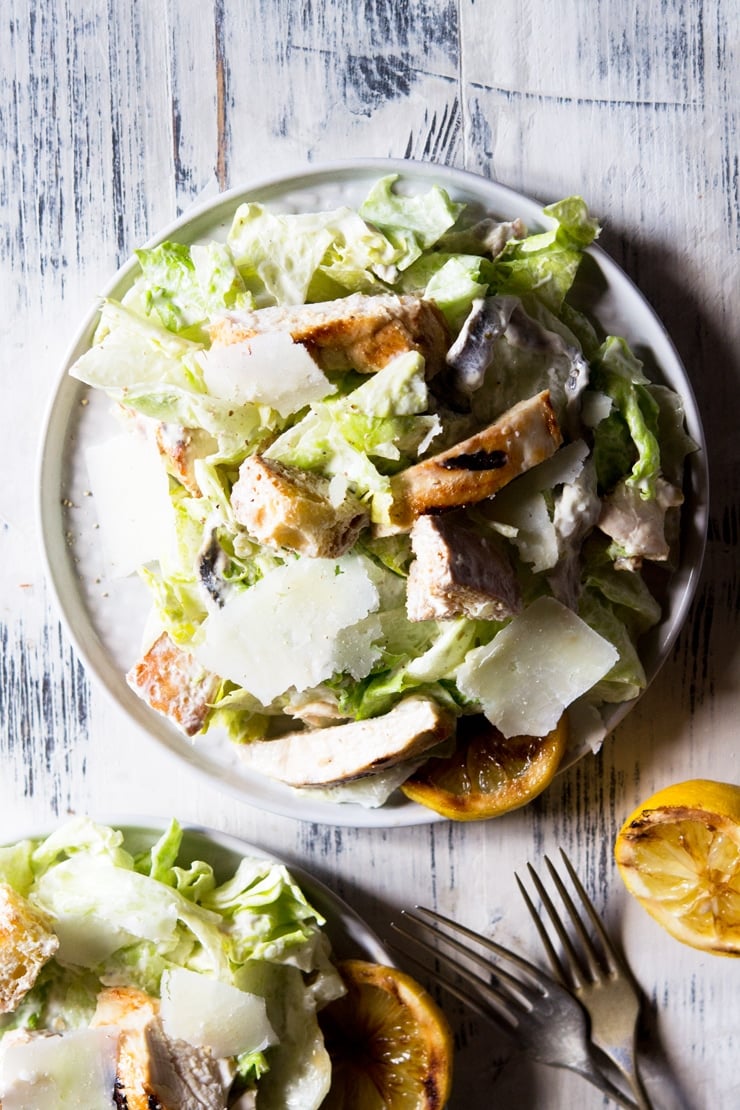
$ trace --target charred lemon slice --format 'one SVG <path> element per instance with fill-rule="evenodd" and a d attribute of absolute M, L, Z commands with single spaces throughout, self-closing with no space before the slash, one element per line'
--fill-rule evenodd
<path fill-rule="evenodd" d="M 639 806 L 625 822 L 616 839 L 615 856 L 621 876 L 628 890 L 671 935 L 682 942 L 710 953 L 740 957 L 740 786 L 706 780 L 691 780 L 662 789 Z"/>
<path fill-rule="evenodd" d="M 554 730 L 543 737 L 521 736 L 506 738 L 483 716 L 462 717 L 458 724 L 456 750 L 447 758 L 431 758 L 400 787 L 407 797 L 453 820 L 463 821 L 493 818 L 525 805 L 549 785 L 562 759 L 567 743 L 567 718 L 563 716 Z"/>
<path fill-rule="evenodd" d="M 420 984 L 398 969 L 358 960 L 349 960 L 339 964 L 339 970 L 347 988 L 347 994 L 331 1003 L 320 1012 L 319 1018 L 332 1064 L 332 1082 L 330 1091 L 322 1105 L 322 1110 L 442 1110 L 448 1099 L 451 1087 L 453 1047 L 451 1030 L 438 1006 Z"/>

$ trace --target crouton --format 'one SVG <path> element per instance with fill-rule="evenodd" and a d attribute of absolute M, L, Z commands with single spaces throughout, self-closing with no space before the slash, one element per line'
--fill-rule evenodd
<path fill-rule="evenodd" d="M 126 675 L 129 686 L 154 709 L 168 717 L 188 736 L 194 735 L 201 730 L 208 713 L 209 705 L 221 682 L 219 677 L 205 670 L 194 656 L 178 647 L 166 632 L 161 634 L 145 654 Z"/>
<path fill-rule="evenodd" d="M 356 497 L 347 494 L 337 506 L 330 500 L 330 481 L 323 476 L 257 456 L 249 456 L 241 465 L 238 479 L 232 489 L 231 503 L 236 520 L 245 526 L 250 534 L 261 543 L 271 547 L 284 547 L 310 557 L 337 558 L 350 549 L 369 519 L 368 514 Z"/>
<path fill-rule="evenodd" d="M 16 1010 L 35 983 L 41 970 L 54 955 L 59 947 L 59 940 L 52 930 L 50 918 L 7 884 L 0 882 L 0 1013 L 9 1013 Z"/>

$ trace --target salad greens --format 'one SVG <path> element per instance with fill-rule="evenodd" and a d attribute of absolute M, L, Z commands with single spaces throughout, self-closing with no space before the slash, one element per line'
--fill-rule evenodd
<path fill-rule="evenodd" d="M 643 559 L 666 561 L 684 457 L 694 447 L 684 431 L 682 402 L 674 392 L 652 382 L 623 338 L 600 334 L 599 325 L 568 300 L 585 252 L 600 230 L 581 197 L 570 197 L 543 209 L 543 229 L 529 233 L 522 223 L 477 218 L 438 186 L 415 193 L 393 174 L 376 182 L 359 208 L 293 214 L 246 202 L 237 208 L 225 241 L 194 245 L 166 242 L 136 253 L 142 270 L 121 303 L 105 302 L 93 345 L 71 369 L 76 378 L 108 392 L 136 429 L 157 439 L 170 475 L 173 544 L 155 551 L 141 573 L 152 594 L 157 626 L 208 670 L 225 656 L 208 645 L 215 614 L 301 556 L 291 547 L 261 542 L 238 519 L 232 499 L 242 463 L 253 455 L 326 481 L 332 505 L 354 497 L 367 517 L 348 557 L 359 560 L 378 600 L 339 628 L 337 644 L 362 643 L 363 670 L 351 650 L 330 653 L 310 688 L 288 683 L 273 699 L 263 703 L 229 665 L 209 694 L 201 731 L 220 725 L 242 744 L 315 724 L 303 706 L 321 704 L 331 720 L 362 720 L 382 714 L 408 693 L 421 693 L 460 714 L 482 709 L 459 690 L 455 675 L 469 652 L 490 643 L 509 621 L 456 614 L 452 619 L 409 620 L 404 594 L 414 552 L 407 534 L 390 534 L 394 476 L 483 428 L 521 401 L 547 389 L 564 439 L 562 465 L 544 463 L 513 481 L 501 496 L 467 510 L 469 518 L 510 560 L 525 607 L 543 596 L 555 597 L 616 649 L 615 665 L 579 699 L 591 706 L 633 699 L 646 685 L 638 638 L 660 619 L 660 609 L 643 578 Z M 447 366 L 433 378 L 418 348 L 399 355 L 371 374 L 328 366 L 305 395 L 301 388 L 277 400 L 280 358 L 248 399 L 238 363 L 220 354 L 222 377 L 216 390 L 213 355 L 219 329 L 260 310 L 294 312 L 297 306 L 338 304 L 355 296 L 411 296 L 438 306 L 448 331 Z M 234 653 L 241 635 L 262 636 L 266 653 L 314 652 L 316 638 L 270 645 L 269 632 L 233 630 Z M 162 449 L 161 438 L 174 431 L 190 452 L 186 466 Z"/>
<path fill-rule="evenodd" d="M 16 1011 L 0 1016 L 0 1062 L 6 1035 L 13 1031 L 69 1033 L 90 1026 L 101 991 L 107 987 L 135 988 L 158 1000 L 166 978 L 179 968 L 198 974 L 198 981 L 229 985 L 241 999 L 256 997 L 273 1032 L 267 1045 L 247 1046 L 227 1062 L 233 1094 L 259 1086 L 261 1107 L 318 1107 L 328 1087 L 331 1067 L 316 1016 L 317 1009 L 345 991 L 331 960 L 324 918 L 311 906 L 285 867 L 272 861 L 245 857 L 227 879 L 217 877 L 212 866 L 203 860 L 182 859 L 183 831 L 175 820 L 146 851 L 129 852 L 122 831 L 76 817 L 42 840 L 25 840 L 0 849 L 0 880 L 45 914 L 60 946 Z"/>

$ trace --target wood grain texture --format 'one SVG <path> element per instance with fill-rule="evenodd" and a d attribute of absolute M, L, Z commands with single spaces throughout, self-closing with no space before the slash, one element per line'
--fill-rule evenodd
<path fill-rule="evenodd" d="M 617 826 L 637 802 L 661 785 L 696 775 L 738 781 L 738 543 L 740 490 L 736 422 L 740 364 L 740 167 L 740 14 L 735 0 L 592 0 L 456 0 L 245 0 L 137 0 L 65 0 L 58 4 L 5 0 L 0 17 L 0 341 L 3 402 L 0 406 L 0 840 L 73 811 L 168 815 L 234 832 L 308 867 L 356 906 L 383 935 L 397 910 L 413 901 L 431 904 L 537 957 L 537 943 L 515 890 L 513 872 L 563 844 L 626 950 L 651 1003 L 646 1033 L 651 1083 L 665 1067 L 676 1076 L 657 1104 L 703 1110 L 739 1106 L 740 966 L 699 955 L 668 940 L 627 896 L 615 875 L 610 849 Z M 86 677 L 44 585 L 34 512 L 36 460 L 44 411 L 60 361 L 81 316 L 131 250 L 200 198 L 228 187 L 333 160 L 367 156 L 406 157 L 465 167 L 546 201 L 580 191 L 605 224 L 601 242 L 641 288 L 665 323 L 688 369 L 707 430 L 713 490 L 705 572 L 689 619 L 657 681 L 599 754 L 569 770 L 533 806 L 492 824 L 376 830 L 326 828 L 255 812 L 152 745 Z M 528 1064 L 462 1014 L 456 1013 L 460 1066 L 452 1106 L 598 1107 L 604 1100 L 576 1078 Z"/>

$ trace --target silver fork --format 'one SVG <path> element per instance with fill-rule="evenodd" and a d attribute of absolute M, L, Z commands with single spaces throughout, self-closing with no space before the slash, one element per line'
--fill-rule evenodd
<path fill-rule="evenodd" d="M 438 983 L 510 1036 L 527 1055 L 540 1062 L 574 1071 L 622 1106 L 637 1110 L 636 1103 L 620 1091 L 600 1070 L 588 1038 L 586 1014 L 574 997 L 546 973 L 515 953 L 430 909 L 416 906 L 416 912 L 402 911 L 405 920 L 424 932 L 435 944 L 391 921 L 391 927 L 408 942 L 433 955 L 445 974 L 436 969 L 432 973 Z M 455 960 L 441 950 L 440 945 L 447 945 L 468 963 Z M 490 960 L 491 954 L 518 970 L 518 975 Z M 411 954 L 410 959 L 431 971 L 425 963 Z M 463 979 L 469 988 L 465 991 L 458 985 L 457 978 Z M 470 947 L 470 943 L 484 949 L 489 957 Z M 466 963 L 476 965 L 484 974 L 478 975 Z M 456 935 L 447 935 L 440 926 Z"/>
<path fill-rule="evenodd" d="M 528 864 L 529 875 L 562 945 L 563 957 L 558 956 L 540 916 L 519 876 L 515 877 L 546 952 L 555 978 L 579 1000 L 589 1015 L 591 1040 L 604 1055 L 609 1058 L 629 1085 L 640 1110 L 651 1110 L 651 1105 L 638 1071 L 636 1059 L 636 1037 L 641 1007 L 641 995 L 634 978 L 612 943 L 595 909 L 565 853 L 560 849 L 564 865 L 600 944 L 600 951 L 595 945 L 582 918 L 557 871 L 547 856 L 545 862 L 580 943 L 581 953 L 576 948 L 541 880 L 532 866 Z"/>

